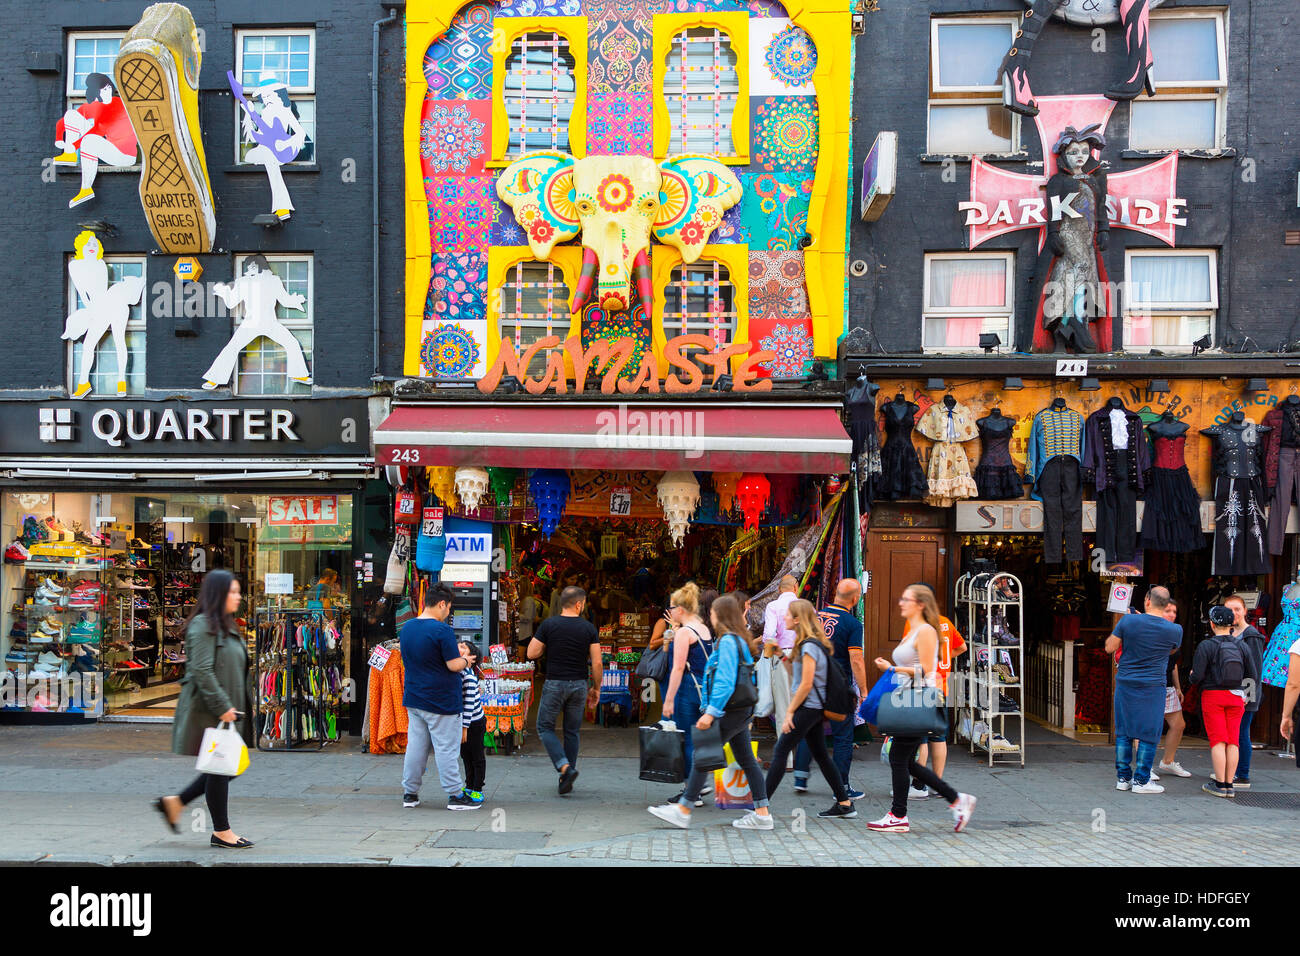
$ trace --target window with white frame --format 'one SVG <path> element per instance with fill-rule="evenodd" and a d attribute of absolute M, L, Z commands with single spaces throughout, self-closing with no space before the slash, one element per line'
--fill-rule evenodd
<path fill-rule="evenodd" d="M 1019 151 L 1019 117 L 1002 106 L 1002 84 L 998 75 L 999 67 L 1019 28 L 1019 18 L 1005 16 L 994 18 L 932 18 L 931 23 L 930 82 L 928 116 L 928 152 L 932 154 L 988 154 L 1011 153 Z"/>
<path fill-rule="evenodd" d="M 567 335 L 570 322 L 569 299 L 570 291 L 565 283 L 563 273 L 553 262 L 521 261 L 507 269 L 502 289 L 501 308 L 498 318 L 498 331 L 502 341 L 511 343 L 519 356 L 540 339 L 553 335 L 563 340 Z M 531 364 L 544 366 L 546 359 L 544 354 L 535 355 Z"/>
<path fill-rule="evenodd" d="M 87 334 L 71 341 L 68 353 L 69 392 L 75 391 L 80 383 L 85 348 L 94 348 L 93 362 L 88 379 L 92 395 L 103 398 L 121 395 L 144 395 L 146 386 L 146 329 L 144 296 L 141 301 L 130 307 L 119 339 L 111 325 L 103 328 L 92 327 Z M 146 274 L 146 258 L 142 256 L 106 256 L 102 258 L 107 268 L 109 288 L 127 278 L 136 277 L 144 281 Z M 68 288 L 69 313 L 84 307 L 104 304 L 86 301 L 79 293 L 70 278 Z M 96 342 L 88 342 L 87 337 L 100 336 Z M 123 381 L 126 389 L 118 390 Z"/>
<path fill-rule="evenodd" d="M 688 334 L 709 335 L 716 342 L 714 350 L 734 342 L 738 323 L 735 288 L 725 265 L 718 261 L 703 258 L 692 264 L 679 264 L 671 270 L 669 281 L 663 290 L 663 334 L 667 338 Z M 692 347 L 682 349 L 683 356 L 710 351 Z M 707 375 L 708 371 L 700 362 L 696 363 Z"/>
<path fill-rule="evenodd" d="M 1005 347 L 1012 344 L 1011 326 L 1014 313 L 1014 254 L 1009 252 L 990 253 L 930 253 L 925 257 L 924 276 L 923 348 L 928 351 L 978 351 L 980 334 L 996 333 Z"/>
<path fill-rule="evenodd" d="M 291 164 L 312 164 L 316 162 L 317 120 L 315 88 L 315 30 L 302 28 L 242 30 L 236 32 L 236 72 L 252 111 L 260 116 L 268 106 L 276 105 L 288 110 L 295 119 L 281 123 L 290 134 L 290 126 L 296 121 L 305 135 L 303 146 L 292 160 Z M 248 164 L 247 154 L 257 145 L 259 122 L 252 119 L 243 105 L 236 101 L 236 157 L 239 164 Z"/>
<path fill-rule="evenodd" d="M 285 395 L 309 395 L 312 386 L 289 379 L 288 373 L 288 357 L 284 348 L 266 336 L 259 336 L 241 350 L 235 371 L 234 394 L 250 396 Z M 304 300 L 301 312 L 278 303 L 275 307 L 275 318 L 300 344 L 309 372 L 313 366 L 313 304 L 314 262 L 311 256 L 263 254 L 265 259 L 288 295 L 302 295 Z M 242 276 L 250 255 L 236 257 L 236 276 Z M 234 320 L 236 328 L 247 318 L 246 307 L 238 306 Z"/>
<path fill-rule="evenodd" d="M 535 150 L 569 150 L 569 123 L 576 100 L 575 62 L 566 36 L 551 32 L 532 32 L 516 38 L 506 59 L 503 87 L 503 103 L 508 124 L 507 159 Z"/>
<path fill-rule="evenodd" d="M 99 73 L 112 80 L 114 76 L 114 66 L 124 34 L 120 32 L 76 32 L 68 34 L 66 96 L 68 108 L 83 104 L 86 97 L 86 78 L 93 73 Z"/>
<path fill-rule="evenodd" d="M 724 156 L 736 156 L 732 133 L 732 118 L 741 91 L 736 56 L 728 33 L 713 27 L 698 27 L 681 31 L 672 38 L 666 60 L 663 92 L 669 123 L 668 153 L 702 153 Z"/>
<path fill-rule="evenodd" d="M 1214 342 L 1218 300 L 1217 253 L 1213 250 L 1178 249 L 1174 250 L 1136 249 L 1126 251 L 1126 273 L 1124 315 L 1124 349 L 1157 348 L 1163 351 L 1191 351 L 1193 343 L 1208 334 Z"/>
<path fill-rule="evenodd" d="M 1150 45 L 1155 60 L 1154 73 L 1156 96 L 1148 98 L 1144 94 L 1131 102 L 1130 147 L 1136 149 L 1214 149 L 1224 146 L 1225 110 L 1227 87 L 1227 56 L 1225 11 L 1153 11 L 1150 18 Z"/>

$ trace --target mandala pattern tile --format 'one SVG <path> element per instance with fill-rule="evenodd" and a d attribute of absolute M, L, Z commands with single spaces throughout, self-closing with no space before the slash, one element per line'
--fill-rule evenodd
<path fill-rule="evenodd" d="M 577 16 L 581 11 L 581 0 L 498 0 L 496 11 L 497 16 L 505 17 L 564 16 Z"/>
<path fill-rule="evenodd" d="M 807 232 L 807 219 L 813 180 L 810 173 L 807 179 L 787 174 L 761 173 L 742 173 L 741 178 L 745 193 L 741 204 L 742 220 L 749 235 L 749 244 L 753 249 L 795 250 Z"/>
<path fill-rule="evenodd" d="M 591 93 L 587 100 L 588 117 L 587 143 L 589 155 L 652 155 L 653 149 L 650 96 L 642 93 L 619 92 L 615 93 Z"/>
<path fill-rule="evenodd" d="M 616 21 L 649 23 L 654 15 L 674 12 L 675 8 L 673 0 L 582 0 L 582 5 L 591 21 Z"/>
<path fill-rule="evenodd" d="M 751 338 L 761 350 L 776 352 L 775 358 L 767 362 L 758 363 L 757 368 L 770 377 L 785 378 L 802 377 L 814 356 L 814 352 L 811 323 L 754 323 L 751 318 L 750 332 Z"/>
<path fill-rule="evenodd" d="M 816 98 L 800 96 L 751 97 L 751 112 L 753 119 L 753 133 L 754 165 L 769 172 L 803 172 L 810 175 L 817 160 L 819 124 Z"/>
<path fill-rule="evenodd" d="M 787 323 L 801 322 L 809 317 L 805 282 L 803 257 L 801 252 L 778 252 L 751 250 L 749 254 L 748 274 L 750 321 L 757 319 Z"/>
<path fill-rule="evenodd" d="M 484 172 L 487 155 L 487 142 L 491 110 L 488 101 L 447 101 L 425 100 L 421 125 L 421 153 L 424 175 L 455 173 L 478 175 Z"/>
<path fill-rule="evenodd" d="M 480 248 L 488 244 L 492 224 L 498 205 L 495 193 L 495 175 L 471 176 L 426 176 L 426 193 L 429 199 L 431 241 L 433 250 L 462 251 Z"/>
<path fill-rule="evenodd" d="M 764 18 L 751 19 L 750 44 L 750 92 L 752 96 L 816 95 L 812 80 L 817 60 L 816 48 L 808 33 L 785 18 Z"/>
<path fill-rule="evenodd" d="M 653 37 L 649 21 L 609 21 L 592 24 L 589 31 L 588 88 L 591 93 L 634 92 L 648 94 L 652 87 L 652 70 L 650 58 L 653 42 Z"/>
<path fill-rule="evenodd" d="M 425 53 L 424 70 L 431 97 L 441 99 L 490 100 L 492 84 L 492 9 L 488 4 L 474 3 L 464 8 L 452 21 L 446 34 L 433 42 Z"/>
<path fill-rule="evenodd" d="M 486 322 L 462 324 L 457 323 L 443 323 L 436 325 L 424 334 L 420 354 L 421 367 L 424 375 L 442 378 L 462 378 L 481 375 L 483 371 L 483 342 L 486 331 Z"/>

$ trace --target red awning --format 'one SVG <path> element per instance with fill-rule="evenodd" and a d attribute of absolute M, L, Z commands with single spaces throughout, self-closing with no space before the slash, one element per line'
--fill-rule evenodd
<path fill-rule="evenodd" d="M 682 470 L 814 474 L 846 473 L 852 444 L 841 423 L 837 406 L 800 404 L 606 404 L 602 403 L 490 404 L 450 403 L 396 406 L 374 435 L 378 465 L 441 466 L 494 466 L 528 468 Z"/>

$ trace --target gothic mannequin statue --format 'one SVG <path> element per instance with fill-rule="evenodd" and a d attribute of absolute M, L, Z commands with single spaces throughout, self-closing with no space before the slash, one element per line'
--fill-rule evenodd
<path fill-rule="evenodd" d="M 1108 247 L 1109 219 L 1106 209 L 1107 181 L 1093 153 L 1107 145 L 1098 125 L 1079 130 L 1071 126 L 1062 131 L 1053 150 L 1058 157 L 1059 171 L 1051 177 L 1046 188 L 1049 203 L 1057 199 L 1062 211 L 1048 222 L 1048 243 L 1053 254 L 1040 302 L 1041 327 L 1050 335 L 1050 342 L 1039 342 L 1040 351 L 1070 351 L 1093 354 L 1099 350 L 1091 323 L 1109 320 L 1108 302 L 1103 284 L 1101 253 Z"/>
<path fill-rule="evenodd" d="M 1012 111 L 1030 116 L 1036 115 L 1039 110 L 1029 83 L 1029 63 L 1037 39 L 1053 14 L 1061 15 L 1072 23 L 1091 26 L 1119 21 L 1124 33 L 1127 61 L 1122 81 L 1107 91 L 1106 96 L 1114 100 L 1133 100 L 1143 89 L 1154 96 L 1152 69 L 1154 59 L 1150 48 L 1149 27 L 1149 9 L 1163 0 L 1090 0 L 1085 4 L 1072 4 L 1067 0 L 1026 0 L 1031 6 L 1000 68 L 1004 105 Z"/>

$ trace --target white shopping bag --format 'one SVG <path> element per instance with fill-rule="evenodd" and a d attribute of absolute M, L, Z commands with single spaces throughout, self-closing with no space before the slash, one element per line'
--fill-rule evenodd
<path fill-rule="evenodd" d="M 774 707 L 772 689 L 772 669 L 767 659 L 760 659 L 755 671 L 757 679 L 758 697 L 753 716 L 766 718 L 772 716 Z"/>
<path fill-rule="evenodd" d="M 229 776 L 238 776 L 246 770 L 249 764 L 248 750 L 241 736 L 234 728 L 234 724 L 222 722 L 217 727 L 205 729 L 196 763 L 196 770 L 201 773 Z"/>

